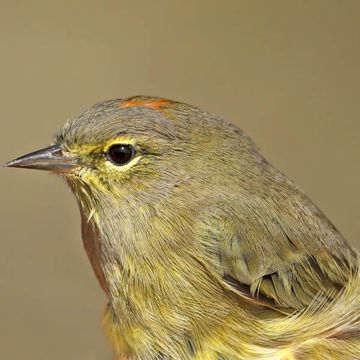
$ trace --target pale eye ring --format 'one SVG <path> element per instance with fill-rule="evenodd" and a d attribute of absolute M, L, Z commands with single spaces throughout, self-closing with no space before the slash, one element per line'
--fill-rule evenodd
<path fill-rule="evenodd" d="M 108 160 L 112 163 L 117 166 L 122 166 L 128 163 L 134 158 L 135 154 L 135 150 L 132 145 L 128 144 L 115 144 L 110 146 L 108 150 L 105 153 L 106 156 Z"/>

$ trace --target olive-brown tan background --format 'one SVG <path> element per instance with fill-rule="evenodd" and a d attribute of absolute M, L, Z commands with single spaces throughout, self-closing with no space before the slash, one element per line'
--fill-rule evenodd
<path fill-rule="evenodd" d="M 299 184 L 321 208 L 352 244 L 359 245 L 360 121 L 360 2 L 347 0 L 261 1 L 224 0 L 142 1 L 107 0 L 57 1 L 18 1 L 2 0 L 0 6 L 0 29 L 1 163 L 50 143 L 54 132 L 68 119 L 95 102 L 107 99 L 139 94 L 159 95 L 191 103 L 221 115 L 237 124 L 251 136 L 270 160 Z M 0 359 L 48 360 L 111 359 L 111 352 L 101 327 L 101 316 L 106 300 L 95 279 L 82 247 L 78 212 L 74 199 L 62 181 L 43 172 L 1 168 L 0 334 Z"/>

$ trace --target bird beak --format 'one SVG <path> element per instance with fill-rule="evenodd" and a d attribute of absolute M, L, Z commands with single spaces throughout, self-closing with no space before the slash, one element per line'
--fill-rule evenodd
<path fill-rule="evenodd" d="M 13 160 L 6 163 L 6 167 L 12 167 L 33 169 L 44 170 L 60 173 L 68 172 L 79 165 L 77 159 L 64 155 L 63 151 L 59 145 L 53 145 L 17 158 Z"/>

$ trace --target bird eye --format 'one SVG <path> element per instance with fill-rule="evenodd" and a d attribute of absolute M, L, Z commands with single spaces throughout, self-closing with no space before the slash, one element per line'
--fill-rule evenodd
<path fill-rule="evenodd" d="M 131 145 L 127 144 L 114 144 L 107 150 L 106 155 L 109 160 L 114 164 L 119 166 L 127 164 L 134 156 L 135 155 L 135 151 L 133 147 Z"/>

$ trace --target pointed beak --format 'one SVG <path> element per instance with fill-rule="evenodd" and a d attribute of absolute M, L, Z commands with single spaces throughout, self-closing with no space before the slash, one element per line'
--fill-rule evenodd
<path fill-rule="evenodd" d="M 33 169 L 53 171 L 53 172 L 62 173 L 67 172 L 80 165 L 77 160 L 68 156 L 64 155 L 62 150 L 59 145 L 54 145 L 28 154 L 17 158 L 13 160 L 6 163 L 6 167 L 12 167 Z"/>

